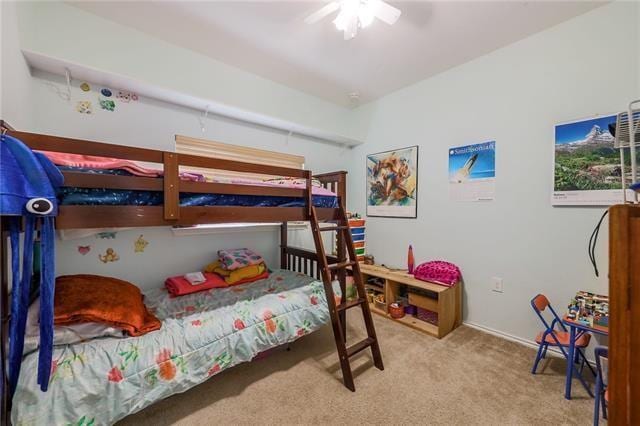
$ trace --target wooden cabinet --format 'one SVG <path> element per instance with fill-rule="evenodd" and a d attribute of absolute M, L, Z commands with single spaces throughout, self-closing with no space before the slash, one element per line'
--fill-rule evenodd
<path fill-rule="evenodd" d="M 609 363 L 609 425 L 640 425 L 640 206 L 626 205 L 616 205 L 609 209 L 609 252 L 610 256 L 609 275 L 610 314 Z"/>
<path fill-rule="evenodd" d="M 376 277 L 382 279 L 384 283 L 383 289 L 387 303 L 397 300 L 400 286 L 407 286 L 409 291 L 408 295 L 410 304 L 438 313 L 438 321 L 437 325 L 421 320 L 410 315 L 406 315 L 402 318 L 398 319 L 391 318 L 386 309 L 381 309 L 374 304 L 370 305 L 371 311 L 408 326 L 439 338 L 443 337 L 461 324 L 462 320 L 461 297 L 463 285 L 459 282 L 452 288 L 429 282 L 418 280 L 406 272 L 396 272 L 380 266 L 360 264 L 360 267 L 365 284 L 370 277 Z M 421 294 L 410 293 L 412 288 L 422 290 Z"/>

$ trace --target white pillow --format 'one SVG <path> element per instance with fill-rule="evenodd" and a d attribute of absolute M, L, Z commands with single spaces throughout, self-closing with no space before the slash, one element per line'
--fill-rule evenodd
<path fill-rule="evenodd" d="M 69 325 L 60 325 L 54 326 L 54 340 L 53 345 L 65 345 L 87 341 L 94 338 L 103 337 L 117 337 L 121 338 L 125 336 L 121 330 L 106 324 L 92 322 L 88 323 L 81 323 Z M 23 355 L 29 353 L 38 349 L 40 344 L 39 325 L 39 312 L 40 306 L 38 297 L 29 308 L 27 316 Z"/>

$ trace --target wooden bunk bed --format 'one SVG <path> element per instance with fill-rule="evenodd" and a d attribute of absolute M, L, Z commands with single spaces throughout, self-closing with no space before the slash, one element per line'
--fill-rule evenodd
<path fill-rule="evenodd" d="M 74 171 L 63 171 L 65 187 L 162 192 L 163 205 L 142 206 L 122 205 L 60 205 L 56 223 L 56 229 L 167 226 L 189 226 L 201 224 L 240 222 L 281 222 L 280 268 L 299 272 L 322 280 L 345 386 L 351 390 L 355 389 L 349 358 L 370 347 L 375 367 L 383 370 L 383 364 L 376 335 L 352 241 L 345 210 L 346 188 L 346 172 L 327 173 L 313 176 L 311 171 L 271 166 L 117 145 L 13 130 L 6 122 L 0 122 L 2 131 L 20 140 L 32 149 L 37 150 L 106 157 L 160 164 L 163 171 L 162 178 L 85 173 Z M 179 170 L 182 166 L 305 179 L 305 189 L 256 186 L 241 184 L 185 181 L 180 179 Z M 180 206 L 180 193 L 246 195 L 293 197 L 304 200 L 302 207 Z M 288 221 L 310 221 L 315 244 L 316 252 L 288 246 L 287 225 Z M 346 310 L 357 306 L 361 308 L 368 337 L 350 347 L 346 346 Z M 337 194 L 337 206 L 331 208 L 313 207 L 312 178 L 318 179 L 324 187 Z M 337 255 L 326 255 L 320 232 L 337 232 Z M 346 270 L 351 266 L 353 270 L 357 293 L 356 299 L 347 301 L 345 295 Z M 8 312 L 9 284 L 4 266 L 1 279 L 2 312 Z M 7 245 L 6 224 L 0 224 L 2 232 L 1 251 L 3 266 L 7 264 Z M 9 315 L 2 318 L 2 349 L 7 346 Z M 9 424 L 10 401 L 4 393 L 2 424 Z M 335 278 L 340 282 L 342 297 L 338 304 L 334 297 L 332 282 Z M 321 222 L 332 223 L 330 227 L 320 227 Z"/>

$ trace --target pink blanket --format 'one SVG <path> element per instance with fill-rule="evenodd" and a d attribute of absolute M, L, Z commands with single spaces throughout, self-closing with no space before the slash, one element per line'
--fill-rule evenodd
<path fill-rule="evenodd" d="M 273 187 L 280 187 L 298 189 L 306 189 L 306 183 L 302 180 L 281 180 L 275 181 L 273 180 L 265 181 L 249 179 L 235 178 L 230 183 L 237 184 Z M 312 186 L 312 194 L 322 196 L 335 196 L 337 195 L 325 187 L 319 186 Z"/>
<path fill-rule="evenodd" d="M 248 248 L 241 248 L 237 249 L 224 249 L 218 251 L 219 260 L 225 270 L 232 271 L 246 266 L 257 265 L 264 262 L 263 257 L 259 254 Z"/>
<path fill-rule="evenodd" d="M 46 156 L 55 164 L 60 166 L 77 167 L 93 169 L 117 169 L 124 170 L 136 176 L 149 177 L 159 177 L 163 175 L 163 171 L 144 167 L 134 161 L 105 157 L 45 151 L 40 151 Z M 196 181 L 205 181 L 204 175 L 190 172 L 181 172 L 179 177 L 183 180 Z"/>
<path fill-rule="evenodd" d="M 119 169 L 124 170 L 136 176 L 149 177 L 160 177 L 164 174 L 162 170 L 145 167 L 133 161 L 106 157 L 64 153 L 47 151 L 40 151 L 46 156 L 55 164 L 60 166 L 77 167 L 92 169 Z M 216 179 L 215 177 L 209 181 L 224 183 L 229 183 L 245 185 L 273 187 L 280 187 L 298 189 L 306 189 L 306 183 L 304 179 L 273 179 L 266 181 L 256 179 L 238 178 L 229 180 L 223 179 Z M 182 180 L 204 182 L 208 180 L 203 175 L 195 172 L 183 171 L 179 173 Z M 329 196 L 335 196 L 336 194 L 324 187 L 314 185 L 312 188 L 312 195 Z"/>

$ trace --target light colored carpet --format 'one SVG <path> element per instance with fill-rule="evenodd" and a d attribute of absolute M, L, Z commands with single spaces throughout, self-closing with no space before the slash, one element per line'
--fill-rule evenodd
<path fill-rule="evenodd" d="M 119 425 L 155 425 L 272 424 L 338 423 L 343 424 L 444 424 L 448 425 L 491 424 L 591 424 L 594 402 L 574 379 L 574 399 L 570 401 L 563 399 L 565 361 L 556 359 L 541 363 L 539 375 L 530 375 L 530 368 L 535 355 L 535 350 L 462 326 L 441 341 L 381 317 L 374 315 L 385 365 L 384 372 L 373 367 L 368 349 L 353 359 L 356 388 L 355 394 L 343 387 L 331 330 L 328 326 L 291 344 L 291 351 L 279 351 L 264 359 L 234 367 L 182 394 L 173 396 L 121 421 Z M 350 335 L 356 340 L 354 329 L 362 319 L 350 314 Z"/>

